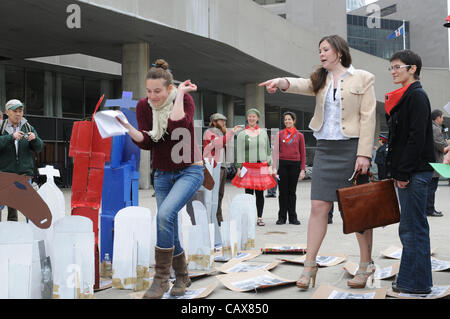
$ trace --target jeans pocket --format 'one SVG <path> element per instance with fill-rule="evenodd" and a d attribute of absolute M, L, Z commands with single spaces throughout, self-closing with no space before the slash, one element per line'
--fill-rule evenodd
<path fill-rule="evenodd" d="M 162 170 L 157 169 L 154 174 L 155 179 L 156 178 L 162 175 L 164 172 L 160 171 Z"/>

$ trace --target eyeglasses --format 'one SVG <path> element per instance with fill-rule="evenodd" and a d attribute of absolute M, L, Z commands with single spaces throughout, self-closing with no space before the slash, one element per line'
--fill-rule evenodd
<path fill-rule="evenodd" d="M 407 67 L 411 67 L 411 65 L 393 65 L 395 66 L 388 67 L 388 71 L 392 71 L 393 70 L 397 71 L 401 69 L 402 68 Z"/>

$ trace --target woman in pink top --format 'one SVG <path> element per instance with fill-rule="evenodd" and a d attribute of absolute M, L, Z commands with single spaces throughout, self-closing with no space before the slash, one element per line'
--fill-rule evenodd
<path fill-rule="evenodd" d="M 304 135 L 298 131 L 295 126 L 296 120 L 296 114 L 288 111 L 283 114 L 284 122 L 286 128 L 278 133 L 275 140 L 274 154 L 273 159 L 275 169 L 278 163 L 278 170 L 274 173 L 278 172 L 279 178 L 279 208 L 277 225 L 285 224 L 288 216 L 290 224 L 301 225 L 297 218 L 296 207 L 296 191 L 298 180 L 303 180 L 305 177 L 305 144 Z"/>

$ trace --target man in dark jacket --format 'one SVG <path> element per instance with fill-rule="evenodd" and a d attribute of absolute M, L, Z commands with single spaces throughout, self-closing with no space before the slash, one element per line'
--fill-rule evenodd
<path fill-rule="evenodd" d="M 389 177 L 393 178 L 398 189 L 398 193 L 401 209 L 401 218 L 399 228 L 400 239 L 403 246 L 400 269 L 396 281 L 391 285 L 395 292 L 425 294 L 431 291 L 432 284 L 431 261 L 429 227 L 426 212 L 426 205 L 428 186 L 433 174 L 433 168 L 428 164 L 435 162 L 430 102 L 419 81 L 422 64 L 420 56 L 409 50 L 404 50 L 395 53 L 390 59 L 391 65 L 390 69 L 395 84 L 401 84 L 402 88 L 386 95 L 386 107 L 389 131 L 388 152 L 386 161 Z"/>
<path fill-rule="evenodd" d="M 444 119 L 443 112 L 439 110 L 434 110 L 431 114 L 432 124 L 433 130 L 434 148 L 436 160 L 437 163 L 443 163 L 444 158 L 444 154 L 450 150 L 450 146 L 444 136 L 442 127 Z M 438 187 L 440 176 L 437 172 L 434 172 L 433 177 L 429 185 L 427 201 L 427 216 L 439 217 L 443 216 L 442 212 L 436 211 L 435 206 L 435 193 Z"/>
<path fill-rule="evenodd" d="M 23 116 L 23 104 L 18 100 L 9 100 L 5 107 L 8 118 L 0 121 L 0 172 L 6 172 L 30 176 L 30 181 L 34 173 L 34 152 L 40 152 L 43 148 L 43 142 L 38 136 L 36 131 Z M 8 221 L 18 221 L 17 210 L 8 206 Z"/>
<path fill-rule="evenodd" d="M 378 180 L 382 180 L 387 178 L 386 167 L 386 161 L 388 146 L 387 142 L 387 138 L 385 135 L 381 134 L 380 133 L 378 142 L 379 141 L 380 145 L 377 149 L 375 159 L 375 164 L 377 165 L 378 171 Z"/>

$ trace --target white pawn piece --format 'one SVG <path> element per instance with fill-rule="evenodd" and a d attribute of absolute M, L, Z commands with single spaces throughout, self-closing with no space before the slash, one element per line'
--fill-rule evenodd
<path fill-rule="evenodd" d="M 208 190 L 205 188 L 206 195 L 205 196 L 205 204 L 209 223 L 214 224 L 215 243 L 216 247 L 221 245 L 221 238 L 220 233 L 219 226 L 216 213 L 218 208 L 218 198 L 219 194 L 220 182 L 221 167 L 222 163 L 218 162 L 214 168 L 214 161 L 211 159 L 205 158 L 205 166 L 208 170 L 213 178 L 214 182 L 214 187 L 212 190 Z"/>
<path fill-rule="evenodd" d="M 140 291 L 149 287 L 149 280 L 150 252 L 156 248 L 152 244 L 151 229 L 157 229 L 151 225 L 155 223 L 155 218 L 152 218 L 151 211 L 147 208 L 131 206 L 124 208 L 117 213 L 114 220 L 114 237 L 113 260 L 113 287 L 120 289 L 132 289 L 136 291 Z"/>
<path fill-rule="evenodd" d="M 234 197 L 231 204 L 230 211 L 230 220 L 235 220 L 236 224 L 238 241 L 238 251 L 247 250 L 255 247 L 256 223 L 257 215 L 256 206 L 256 202 L 254 196 L 249 194 L 239 194 Z"/>
<path fill-rule="evenodd" d="M 187 251 L 189 264 L 188 267 L 191 270 L 196 270 L 209 271 L 214 265 L 214 225 L 209 223 L 208 222 L 206 210 L 205 206 L 199 201 L 194 201 L 192 202 L 196 224 L 195 226 L 188 226 L 189 241 Z"/>
<path fill-rule="evenodd" d="M 56 221 L 62 218 L 66 215 L 65 210 L 65 200 L 64 195 L 54 182 L 54 177 L 60 177 L 60 172 L 53 167 L 48 165 L 44 168 L 39 168 L 39 175 L 47 175 L 47 181 L 41 186 L 37 192 L 48 206 L 52 215 L 52 225 L 47 229 L 41 229 L 33 225 L 33 229 L 35 233 L 35 240 L 45 240 L 45 250 L 51 261 L 53 267 L 54 267 L 53 258 L 54 260 L 53 251 L 53 245 L 54 225 Z"/>
<path fill-rule="evenodd" d="M 53 299 L 89 299 L 93 298 L 93 289 L 95 281 L 95 258 L 94 253 L 95 241 L 92 221 L 88 218 L 81 216 L 66 216 L 54 222 L 54 262 L 55 266 L 53 271 L 54 277 L 54 288 Z"/>
<path fill-rule="evenodd" d="M 31 295 L 31 275 L 32 261 L 33 239 L 33 232 L 30 224 L 13 222 L 2 222 L 0 225 L 0 299 L 29 299 Z"/>

